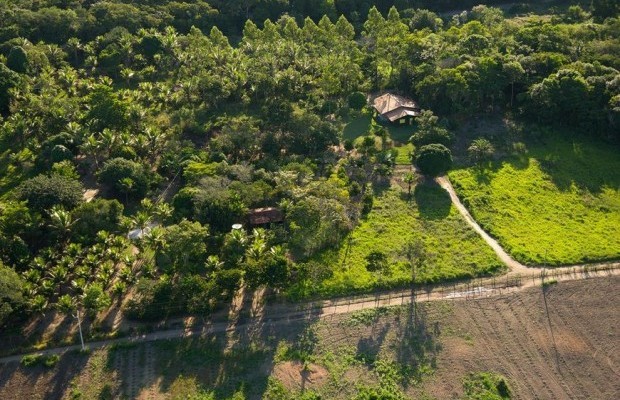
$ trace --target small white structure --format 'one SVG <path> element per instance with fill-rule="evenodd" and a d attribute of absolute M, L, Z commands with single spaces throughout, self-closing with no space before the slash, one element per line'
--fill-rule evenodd
<path fill-rule="evenodd" d="M 143 229 L 137 228 L 132 230 L 128 232 L 127 237 L 131 240 L 136 240 L 141 239 L 148 235 L 154 227 L 158 226 L 158 224 L 153 222 L 151 222 Z"/>

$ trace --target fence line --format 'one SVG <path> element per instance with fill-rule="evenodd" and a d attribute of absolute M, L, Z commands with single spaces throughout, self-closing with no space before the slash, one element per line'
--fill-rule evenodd
<path fill-rule="evenodd" d="M 295 308 L 295 304 L 284 299 L 278 299 L 269 306 L 270 311 L 276 314 L 278 309 L 282 307 L 289 308 L 293 306 L 298 313 L 305 313 L 322 310 L 325 312 L 332 308 L 334 313 L 337 308 L 347 307 L 349 308 L 366 303 L 374 303 L 374 307 L 404 304 L 409 303 L 414 296 L 421 301 L 435 299 L 455 300 L 459 299 L 472 300 L 511 292 L 531 283 L 531 286 L 541 285 L 544 283 L 562 280 L 561 278 L 581 276 L 586 278 L 590 275 L 597 276 L 605 272 L 612 273 L 620 268 L 620 264 L 575 267 L 566 269 L 548 269 L 540 271 L 535 271 L 529 274 L 510 274 L 503 277 L 475 278 L 466 282 L 456 282 L 427 285 L 416 285 L 412 288 L 385 291 L 374 294 L 357 294 L 343 299 L 315 300 L 305 303 L 299 303 Z"/>

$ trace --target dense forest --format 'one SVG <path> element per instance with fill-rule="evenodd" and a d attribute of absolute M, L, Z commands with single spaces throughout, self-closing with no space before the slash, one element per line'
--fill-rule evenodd
<path fill-rule="evenodd" d="M 620 141 L 620 25 L 618 2 L 598 0 L 583 8 L 577 4 L 542 16 L 530 13 L 530 4 L 514 5 L 506 16 L 500 8 L 457 2 L 474 8 L 448 16 L 438 13 L 453 9 L 455 1 L 251 0 L 224 2 L 103 1 L 95 2 L 8 0 L 0 6 L 0 323 L 53 309 L 69 312 L 82 306 L 93 315 L 132 290 L 133 295 L 124 312 L 131 318 L 154 319 L 166 314 L 207 313 L 229 299 L 242 282 L 250 288 L 266 285 L 283 291 L 294 282 L 318 280 L 331 272 L 311 258 L 322 250 L 337 245 L 373 205 L 373 187 L 388 179 L 394 167 L 395 149 L 375 145 L 375 138 L 384 138 L 386 129 L 374 123 L 364 140 L 354 143 L 341 137 L 344 121 L 367 106 L 367 96 L 390 90 L 416 99 L 425 110 L 412 140 L 417 149 L 446 151 L 454 142 L 452 131 L 468 120 L 493 114 L 507 116 L 527 134 L 542 137 L 552 127 L 614 143 Z M 245 230 L 247 212 L 258 207 L 278 207 L 286 217 L 282 223 Z M 485 157 L 485 142 L 478 142 L 479 156 Z M 139 231 L 137 240 L 126 237 L 130 230 Z M 236 223 L 244 223 L 244 229 L 230 229 Z M 509 143 L 513 138 L 497 138 L 500 143 Z"/>

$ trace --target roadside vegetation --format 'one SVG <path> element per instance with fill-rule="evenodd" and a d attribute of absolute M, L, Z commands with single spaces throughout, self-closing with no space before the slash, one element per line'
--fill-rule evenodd
<path fill-rule="evenodd" d="M 617 148 L 584 136 L 568 136 L 556 132 L 545 135 L 544 139 L 534 140 L 522 145 L 518 153 L 500 160 L 450 172 L 449 176 L 457 192 L 480 225 L 498 240 L 511 255 L 523 263 L 537 265 L 556 265 L 620 259 L 620 161 Z"/>

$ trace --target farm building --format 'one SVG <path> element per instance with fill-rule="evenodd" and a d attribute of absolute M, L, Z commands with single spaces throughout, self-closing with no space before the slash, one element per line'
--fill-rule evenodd
<path fill-rule="evenodd" d="M 259 208 L 250 210 L 248 214 L 248 219 L 251 226 L 261 226 L 268 225 L 272 223 L 278 223 L 283 221 L 283 214 L 281 210 L 277 208 L 273 207 L 267 207 L 265 208 Z"/>
<path fill-rule="evenodd" d="M 398 95 L 387 93 L 375 98 L 373 102 L 373 106 L 377 114 L 378 120 L 388 121 L 392 123 L 411 124 L 414 117 L 419 116 L 422 111 L 416 102 L 410 99 Z"/>

